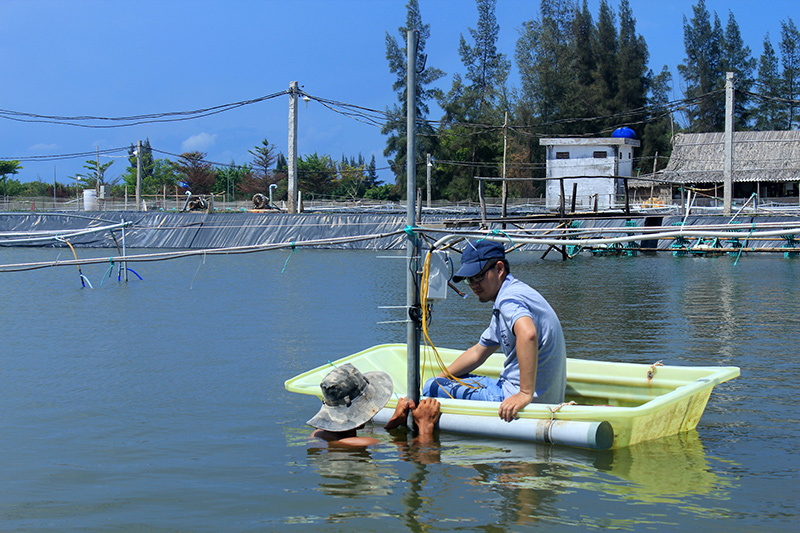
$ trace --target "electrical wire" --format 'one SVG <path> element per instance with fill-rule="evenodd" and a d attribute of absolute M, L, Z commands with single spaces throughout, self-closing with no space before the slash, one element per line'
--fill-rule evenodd
<path fill-rule="evenodd" d="M 86 115 L 78 116 L 68 116 L 46 115 L 0 109 L 0 118 L 21 122 L 48 123 L 89 128 L 108 128 L 127 127 L 141 124 L 170 122 L 190 120 L 217 114 L 248 105 L 257 103 L 290 93 L 287 89 L 286 90 L 251 99 L 188 111 L 178 111 L 116 117 L 107 117 Z M 93 122 L 122 122 L 122 124 L 83 124 L 82 121 Z"/>

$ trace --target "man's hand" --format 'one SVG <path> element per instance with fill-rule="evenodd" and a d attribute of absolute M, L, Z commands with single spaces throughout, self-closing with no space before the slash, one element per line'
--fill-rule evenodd
<path fill-rule="evenodd" d="M 417 442 L 422 443 L 432 442 L 433 438 L 433 433 L 436 423 L 439 419 L 440 415 L 440 403 L 435 398 L 425 398 L 420 401 L 418 406 L 412 410 L 412 415 L 417 426 L 418 433 Z"/>
<path fill-rule="evenodd" d="M 440 417 L 440 404 L 435 398 L 423 398 L 416 408 L 412 408 L 412 415 L 418 426 L 423 426 L 425 425 L 433 427 Z"/>
<path fill-rule="evenodd" d="M 532 394 L 520 392 L 505 399 L 501 404 L 499 410 L 499 417 L 508 422 L 514 420 L 517 416 L 519 410 L 523 408 L 531 402 L 533 398 Z"/>
<path fill-rule="evenodd" d="M 415 409 L 415 405 L 413 400 L 409 400 L 405 397 L 401 397 L 397 402 L 396 408 L 394 413 L 388 422 L 384 426 L 385 429 L 390 430 L 400 426 L 405 426 L 407 423 L 407 419 L 409 411 Z"/>

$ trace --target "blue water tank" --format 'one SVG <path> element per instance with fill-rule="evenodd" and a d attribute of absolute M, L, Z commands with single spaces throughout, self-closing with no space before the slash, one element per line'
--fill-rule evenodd
<path fill-rule="evenodd" d="M 613 131 L 612 136 L 614 138 L 627 138 L 636 139 L 636 134 L 631 128 L 627 127 L 620 127 Z"/>

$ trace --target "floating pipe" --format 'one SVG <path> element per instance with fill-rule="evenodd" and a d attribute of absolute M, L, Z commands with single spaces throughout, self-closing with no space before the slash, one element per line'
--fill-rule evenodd
<path fill-rule="evenodd" d="M 508 423 L 498 417 L 441 413 L 438 426 L 441 431 L 473 435 L 548 443 L 597 450 L 607 450 L 612 447 L 614 439 L 613 427 L 608 421 L 594 422 L 563 420 L 521 418 Z M 372 418 L 375 423 L 383 425 L 395 414 L 393 409 L 384 408 Z"/>

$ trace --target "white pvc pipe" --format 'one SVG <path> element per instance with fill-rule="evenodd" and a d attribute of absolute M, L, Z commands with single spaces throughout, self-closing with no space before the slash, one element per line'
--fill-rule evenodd
<path fill-rule="evenodd" d="M 614 435 L 612 426 L 608 421 L 593 422 L 541 419 L 517 419 L 511 422 L 506 422 L 498 417 L 442 413 L 438 425 L 441 431 L 508 439 L 522 440 L 563 445 L 598 450 L 608 450 L 613 445 Z M 372 419 L 376 424 L 384 425 L 394 413 L 393 409 L 384 408 Z"/>

